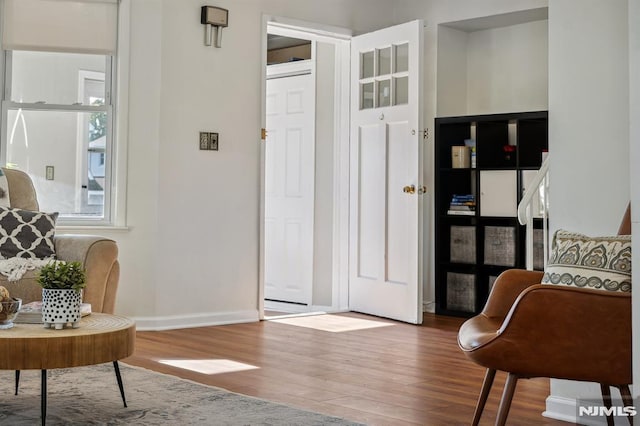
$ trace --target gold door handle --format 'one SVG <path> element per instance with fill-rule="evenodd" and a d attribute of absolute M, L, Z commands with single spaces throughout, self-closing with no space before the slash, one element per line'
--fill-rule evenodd
<path fill-rule="evenodd" d="M 409 185 L 411 186 L 406 186 L 403 188 L 403 192 L 406 193 L 410 194 L 414 194 L 416 191 L 415 185 Z"/>

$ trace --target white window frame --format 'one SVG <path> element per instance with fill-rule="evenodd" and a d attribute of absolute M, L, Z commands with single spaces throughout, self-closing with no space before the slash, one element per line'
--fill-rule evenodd
<path fill-rule="evenodd" d="M 85 147 L 83 142 L 88 135 L 87 123 L 83 121 L 78 121 L 76 155 L 76 164 L 86 164 L 86 171 L 79 166 L 76 171 L 76 192 L 75 201 L 76 209 L 80 208 L 82 201 L 83 193 L 81 185 L 88 179 L 88 175 L 91 170 L 91 154 L 89 144 Z M 102 155 L 102 162 L 105 170 L 104 171 L 105 185 L 103 189 L 102 200 L 98 202 L 92 201 L 92 193 L 90 188 L 86 187 L 86 200 L 88 205 L 101 205 L 106 206 L 106 197 L 109 192 L 106 179 L 110 174 L 107 172 L 110 170 L 105 162 L 109 156 L 105 153 L 113 143 L 113 139 L 111 134 L 107 128 L 107 135 L 105 139 L 105 151 Z M 78 102 L 83 104 L 86 94 L 86 81 L 101 81 L 104 85 L 106 82 L 106 73 L 102 72 L 90 71 L 82 69 L 78 71 Z"/>
<path fill-rule="evenodd" d="M 115 73 L 115 65 L 116 61 L 113 56 L 105 55 L 106 60 L 104 77 L 105 83 L 105 105 L 100 106 L 84 105 L 80 102 L 69 105 L 64 104 L 17 102 L 11 101 L 12 65 L 12 50 L 3 51 L 2 82 L 4 86 L 1 111 L 2 117 L 2 125 L 0 135 L 0 164 L 6 164 L 7 142 L 8 110 L 43 111 L 82 112 L 88 113 L 97 112 L 107 112 L 107 125 L 104 198 L 103 217 L 99 218 L 84 216 L 73 217 L 65 216 L 59 216 L 58 221 L 59 225 L 96 225 L 100 226 L 113 225 L 113 217 L 114 207 L 112 199 L 114 164 L 113 158 L 115 151 L 114 146 L 115 112 L 113 95 L 115 83 L 112 78 Z M 88 166 L 86 171 L 80 171 L 88 173 Z"/>

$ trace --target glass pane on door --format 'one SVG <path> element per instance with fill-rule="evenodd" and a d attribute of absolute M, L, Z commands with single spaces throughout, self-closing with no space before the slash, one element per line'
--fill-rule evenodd
<path fill-rule="evenodd" d="M 361 70 L 360 77 L 361 79 L 370 78 L 374 76 L 374 50 L 369 52 L 365 52 L 360 54 L 361 60 Z"/>
<path fill-rule="evenodd" d="M 403 44 L 395 46 L 395 67 L 394 72 L 398 73 L 401 72 L 407 72 L 409 67 L 408 66 L 408 44 Z"/>
<path fill-rule="evenodd" d="M 390 80 L 382 80 L 378 82 L 378 98 L 377 107 L 383 107 L 390 106 L 391 94 L 391 87 Z"/>
<path fill-rule="evenodd" d="M 360 110 L 366 109 L 370 109 L 374 107 L 374 82 L 366 83 L 360 85 L 361 89 Z"/>
<path fill-rule="evenodd" d="M 387 75 L 391 73 L 391 47 L 380 49 L 375 50 L 378 56 L 378 71 L 377 75 L 382 76 Z"/>
<path fill-rule="evenodd" d="M 393 79 L 394 83 L 394 100 L 393 104 L 396 105 L 408 104 L 408 77 L 402 77 Z"/>

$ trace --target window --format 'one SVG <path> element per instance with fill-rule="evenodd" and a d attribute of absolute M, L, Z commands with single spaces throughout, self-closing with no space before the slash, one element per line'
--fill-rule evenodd
<path fill-rule="evenodd" d="M 111 82 L 109 81 L 111 58 L 103 55 L 21 51 L 6 51 L 6 65 L 5 94 L 6 98 L 3 107 L 7 118 L 4 130 L 4 159 L 8 166 L 26 171 L 33 178 L 41 209 L 45 211 L 58 211 L 62 221 L 87 220 L 109 220 L 109 214 L 105 190 L 108 186 L 109 154 L 111 150 L 112 108 L 109 94 Z M 46 180 L 46 167 L 54 167 L 54 180 Z"/>
<path fill-rule="evenodd" d="M 109 224 L 113 222 L 111 195 L 115 143 L 113 135 L 114 123 L 113 74 L 115 59 L 115 38 L 117 27 L 117 2 L 109 0 L 98 2 L 83 0 L 61 0 L 54 2 L 43 0 L 3 0 L 3 70 L 2 127 L 0 131 L 0 163 L 27 172 L 33 180 L 41 210 L 59 212 L 59 224 Z M 53 167 L 54 173 L 47 173 Z M 48 27 L 53 20 L 56 24 Z"/>

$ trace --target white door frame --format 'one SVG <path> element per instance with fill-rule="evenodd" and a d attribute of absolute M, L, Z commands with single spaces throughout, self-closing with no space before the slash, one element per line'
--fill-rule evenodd
<path fill-rule="evenodd" d="M 348 307 L 349 201 L 349 154 L 350 120 L 349 110 L 350 106 L 350 47 L 351 31 L 346 29 L 263 14 L 262 26 L 261 109 L 262 129 L 266 126 L 267 33 L 330 43 L 336 47 L 335 101 L 334 108 L 334 186 L 333 227 L 332 231 L 333 248 L 332 305 L 328 308 L 332 311 L 347 311 Z M 260 141 L 260 224 L 258 310 L 260 319 L 264 319 L 264 281 L 265 251 L 264 243 L 265 199 L 265 148 L 264 141 Z"/>

